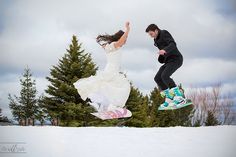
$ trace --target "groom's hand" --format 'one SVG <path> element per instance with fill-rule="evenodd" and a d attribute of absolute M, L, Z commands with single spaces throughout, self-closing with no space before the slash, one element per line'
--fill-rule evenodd
<path fill-rule="evenodd" d="M 159 53 L 161 55 L 163 55 L 167 52 L 164 50 L 160 50 Z"/>

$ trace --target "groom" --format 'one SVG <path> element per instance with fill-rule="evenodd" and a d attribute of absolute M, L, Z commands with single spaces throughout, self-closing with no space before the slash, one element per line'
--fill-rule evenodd
<path fill-rule="evenodd" d="M 159 50 L 158 55 L 159 53 L 158 61 L 163 64 L 158 71 L 154 79 L 158 86 L 161 91 L 161 96 L 165 98 L 165 102 L 158 108 L 161 110 L 165 110 L 171 108 L 181 108 L 181 106 L 185 100 L 183 96 L 183 94 L 180 90 L 176 85 L 173 79 L 169 77 L 176 71 L 176 70 L 182 66 L 183 62 L 183 57 L 179 50 L 177 48 L 175 41 L 171 35 L 167 30 L 163 30 L 159 29 L 157 25 L 153 24 L 150 24 L 146 29 L 146 33 L 148 33 L 153 39 L 154 37 L 154 44 Z"/>

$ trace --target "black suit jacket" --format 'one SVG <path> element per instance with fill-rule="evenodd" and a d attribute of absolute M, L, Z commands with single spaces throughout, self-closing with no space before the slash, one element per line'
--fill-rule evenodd
<path fill-rule="evenodd" d="M 166 51 L 166 54 L 164 55 L 159 55 L 158 60 L 161 63 L 165 63 L 170 62 L 176 59 L 178 59 L 182 57 L 182 55 L 178 49 L 175 41 L 171 35 L 167 30 L 158 30 L 158 34 L 157 38 L 154 39 L 154 44 L 159 50 L 163 50 L 162 49 Z"/>

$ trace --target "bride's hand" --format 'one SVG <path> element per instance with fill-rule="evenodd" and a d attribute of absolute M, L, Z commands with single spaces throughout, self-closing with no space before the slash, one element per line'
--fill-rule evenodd
<path fill-rule="evenodd" d="M 127 22 L 126 22 L 125 26 L 127 30 L 130 30 L 130 26 L 128 25 L 131 23 Z"/>

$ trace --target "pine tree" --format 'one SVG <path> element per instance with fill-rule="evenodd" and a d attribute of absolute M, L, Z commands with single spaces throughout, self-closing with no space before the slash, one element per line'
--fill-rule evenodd
<path fill-rule="evenodd" d="M 18 101 L 18 97 L 14 96 L 14 98 L 9 94 L 8 93 L 8 98 L 10 102 L 9 105 L 9 109 L 10 107 L 14 120 L 15 120 L 20 123 L 20 121 L 25 120 L 26 120 L 26 117 L 25 112 L 23 108 L 23 105 L 19 104 Z"/>
<path fill-rule="evenodd" d="M 37 103 L 37 110 L 35 114 L 35 116 L 36 120 L 37 120 L 39 121 L 42 126 L 47 119 L 48 119 L 48 115 L 47 110 L 44 106 L 45 106 L 44 101 L 44 96 L 43 94 L 38 98 Z"/>
<path fill-rule="evenodd" d="M 2 120 L 3 119 L 2 110 L 0 107 L 0 120 Z"/>
<path fill-rule="evenodd" d="M 88 103 L 82 100 L 76 89 L 73 84 L 75 82 L 79 79 L 91 76 L 91 75 L 95 75 L 98 68 L 92 60 L 91 54 L 87 53 L 81 48 L 82 44 L 78 44 L 77 37 L 73 35 L 72 39 L 72 43 L 69 45 L 69 49 L 67 49 L 67 53 L 60 59 L 58 65 L 52 67 L 50 73 L 50 77 L 45 78 L 51 83 L 45 91 L 49 96 L 46 96 L 44 100 L 45 108 L 47 109 L 48 113 L 51 118 L 60 118 L 60 125 L 71 126 L 88 126 L 94 124 L 94 121 L 96 121 L 90 113 L 94 110 L 88 105 Z"/>
<path fill-rule="evenodd" d="M 14 96 L 16 98 L 13 98 L 9 93 L 9 97 L 10 102 L 9 106 L 15 119 L 19 121 L 21 118 L 21 120 L 23 119 L 28 122 L 29 119 L 33 120 L 33 124 L 34 126 L 34 121 L 35 115 L 37 108 L 37 101 L 36 96 L 37 92 L 36 87 L 35 80 L 32 80 L 32 75 L 29 68 L 27 67 L 24 71 L 23 75 L 23 79 L 20 79 L 21 86 L 20 97 Z"/>
<path fill-rule="evenodd" d="M 158 105 L 156 104 L 161 104 L 162 101 L 163 103 L 163 99 L 160 94 L 160 91 L 155 87 L 151 92 L 149 100 L 150 101 L 149 104 L 150 104 L 149 107 L 149 113 L 148 111 L 150 124 L 151 127 L 155 127 L 160 126 L 160 119 L 156 118 L 158 117 Z"/>
<path fill-rule="evenodd" d="M 206 126 L 213 126 L 221 124 L 220 123 L 215 116 L 212 111 L 209 110 L 207 113 L 207 117 L 205 123 Z"/>
<path fill-rule="evenodd" d="M 0 122 L 6 122 L 10 123 L 10 121 L 7 117 L 2 115 L 2 109 L 0 107 Z"/>
<path fill-rule="evenodd" d="M 148 126 L 148 113 L 147 115 L 148 109 L 148 98 L 147 96 L 143 96 L 141 92 L 140 92 L 138 88 L 135 88 L 132 84 L 131 87 L 131 91 L 128 99 L 126 103 L 126 107 L 132 112 L 132 117 L 128 119 L 126 119 L 124 124 L 125 126 L 140 127 L 144 127 Z"/>
<path fill-rule="evenodd" d="M 197 119 L 193 124 L 194 127 L 200 127 L 201 125 L 201 120 Z"/>

